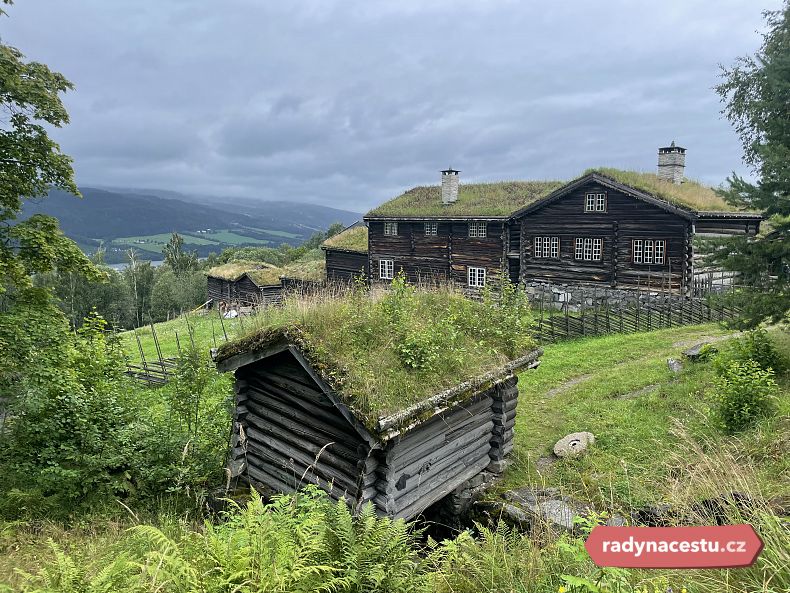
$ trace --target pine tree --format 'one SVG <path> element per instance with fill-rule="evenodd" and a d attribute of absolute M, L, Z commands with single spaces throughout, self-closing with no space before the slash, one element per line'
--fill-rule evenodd
<path fill-rule="evenodd" d="M 741 274 L 741 281 L 746 287 L 729 296 L 743 312 L 742 327 L 752 327 L 765 320 L 786 320 L 790 307 L 790 0 L 786 0 L 783 9 L 764 13 L 768 28 L 759 51 L 753 56 L 740 57 L 731 68 L 722 67 L 722 82 L 715 89 L 724 104 L 722 112 L 734 126 L 742 142 L 745 162 L 751 167 L 757 180 L 753 183 L 735 174 L 728 179 L 729 187 L 723 192 L 726 201 L 741 207 L 762 211 L 767 217 L 760 235 L 754 241 L 741 237 L 715 242 L 711 260 Z"/>

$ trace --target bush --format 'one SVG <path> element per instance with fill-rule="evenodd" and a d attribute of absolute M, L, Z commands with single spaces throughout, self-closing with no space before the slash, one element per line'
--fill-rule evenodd
<path fill-rule="evenodd" d="M 728 344 L 728 348 L 717 358 L 716 365 L 718 371 L 721 375 L 732 361 L 744 362 L 749 361 L 754 361 L 764 370 L 772 369 L 777 376 L 785 373 L 790 365 L 787 359 L 777 348 L 768 333 L 762 329 L 757 329 L 745 333 L 742 337 L 733 340 Z"/>
<path fill-rule="evenodd" d="M 775 396 L 779 388 L 774 379 L 774 372 L 770 369 L 763 369 L 757 362 L 749 360 L 742 362 L 735 360 L 730 362 L 717 379 L 713 393 L 714 404 L 712 410 L 714 422 L 726 432 L 731 434 L 747 428 L 763 417 L 772 415 L 776 412 Z"/>

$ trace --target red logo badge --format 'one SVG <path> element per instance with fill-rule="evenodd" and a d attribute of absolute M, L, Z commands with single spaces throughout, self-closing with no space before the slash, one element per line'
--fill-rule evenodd
<path fill-rule="evenodd" d="M 642 568 L 730 568 L 751 566 L 763 548 L 763 542 L 750 524 L 723 526 L 669 527 L 629 527 L 595 526 L 584 544 L 594 564 L 603 567 Z"/>

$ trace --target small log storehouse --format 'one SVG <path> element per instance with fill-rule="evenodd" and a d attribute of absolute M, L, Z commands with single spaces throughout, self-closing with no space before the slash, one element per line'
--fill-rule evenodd
<path fill-rule="evenodd" d="M 223 302 L 230 306 L 256 306 L 279 302 L 282 294 L 282 288 L 280 279 L 281 269 L 269 264 L 258 262 L 232 262 L 209 269 L 207 273 L 207 297 L 216 303 Z"/>
<path fill-rule="evenodd" d="M 364 223 L 358 222 L 328 239 L 322 244 L 321 249 L 325 251 L 326 269 L 326 280 L 331 281 L 350 281 L 358 277 L 369 278 L 368 237 L 368 230 Z"/>
<path fill-rule="evenodd" d="M 380 515 L 409 520 L 478 476 L 474 483 L 491 483 L 504 469 L 506 456 L 512 448 L 518 392 L 516 370 L 538 367 L 541 350 L 534 350 L 476 378 L 467 380 L 412 404 L 404 393 L 404 407 L 384 415 L 366 416 L 357 412 L 355 400 L 333 381 L 339 373 L 306 348 L 296 329 L 271 331 L 223 346 L 215 356 L 219 371 L 235 371 L 235 409 L 229 467 L 230 475 L 264 491 L 291 492 L 309 483 L 317 484 L 336 499 L 343 498 L 356 507 L 371 502 Z"/>

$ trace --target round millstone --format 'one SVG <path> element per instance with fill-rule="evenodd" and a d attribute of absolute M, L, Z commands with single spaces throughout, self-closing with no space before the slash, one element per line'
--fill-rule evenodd
<path fill-rule="evenodd" d="M 589 432 L 575 432 L 567 435 L 558 441 L 554 447 L 554 453 L 559 457 L 574 456 L 582 453 L 591 445 L 595 443 L 595 438 L 593 434 Z"/>

